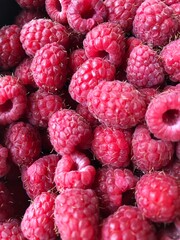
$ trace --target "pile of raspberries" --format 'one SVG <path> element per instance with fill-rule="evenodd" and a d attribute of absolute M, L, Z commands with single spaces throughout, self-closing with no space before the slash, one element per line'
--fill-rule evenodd
<path fill-rule="evenodd" d="M 0 240 L 180 240 L 180 0 L 175 0 L 14 0 L 19 9 L 11 24 L 0 27 Z"/>

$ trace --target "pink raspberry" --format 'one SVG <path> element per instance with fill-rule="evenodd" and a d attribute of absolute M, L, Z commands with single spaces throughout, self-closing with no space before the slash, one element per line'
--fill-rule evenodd
<path fill-rule="evenodd" d="M 56 239 L 56 235 L 54 227 L 54 220 L 53 216 L 54 210 L 55 195 L 51 193 L 45 192 L 35 198 L 34 200 L 26 210 L 26 211 L 22 219 L 21 225 L 21 229 L 24 235 L 27 239 L 29 239 L 50 240 L 50 239 L 54 240 Z"/>
<path fill-rule="evenodd" d="M 178 30 L 179 32 L 180 30 L 180 4 L 179 0 L 176 1 L 178 2 L 171 5 L 169 6 L 172 8 L 173 12 L 176 17 L 178 21 L 178 27 L 179 25 Z"/>
<path fill-rule="evenodd" d="M 49 118 L 50 118 L 52 114 L 61 109 L 65 106 L 64 105 L 62 98 L 59 95 L 51 94 L 40 89 L 35 92 L 31 93 L 28 97 L 27 112 L 27 116 L 28 120 L 31 124 L 35 126 L 40 127 L 46 128 L 48 125 Z"/>
<path fill-rule="evenodd" d="M 99 215 L 99 211 L 98 200 L 96 195 L 94 191 L 90 189 L 82 190 L 84 189 L 67 189 L 57 196 L 55 200 L 55 209 L 54 213 L 55 219 L 55 224 L 56 224 L 61 237 L 64 240 L 75 239 L 79 240 L 81 239 L 92 240 L 97 239 L 98 233 Z"/>
<path fill-rule="evenodd" d="M 1 177 L 5 176 L 8 172 L 10 168 L 10 166 L 8 160 L 8 150 L 5 146 L 4 148 L 0 143 L 0 177 Z"/>
<path fill-rule="evenodd" d="M 172 4 L 180 3 L 179 2 L 179 0 L 165 0 L 163 1 L 166 5 L 170 5 L 170 8 Z"/>
<path fill-rule="evenodd" d="M 34 199 L 43 192 L 46 192 L 51 190 L 55 187 L 54 178 L 55 170 L 58 162 L 60 158 L 56 155 L 55 154 L 51 154 L 49 155 L 45 155 L 37 160 L 28 167 L 22 170 L 21 177 L 23 183 L 23 187 L 24 187 L 28 196 L 32 199 Z"/>
<path fill-rule="evenodd" d="M 60 24 L 49 19 L 33 19 L 22 27 L 20 34 L 20 40 L 25 51 L 27 55 L 31 56 L 35 56 L 36 51 L 43 47 L 45 45 L 49 43 L 57 42 L 59 44 L 65 47 L 67 47 L 69 40 L 68 33 L 66 27 Z"/>
<path fill-rule="evenodd" d="M 19 221 L 16 219 L 9 219 L 11 220 L 0 223 L 0 239 L 3 240 L 13 239 L 16 240 L 25 240 L 25 238 L 21 230 Z"/>
<path fill-rule="evenodd" d="M 154 228 L 143 216 L 137 207 L 124 205 L 124 206 L 119 207 L 119 209 L 112 215 L 111 215 L 102 222 L 101 233 L 101 239 L 104 240 L 116 239 L 120 239 L 147 240 L 156 240 L 156 233 Z"/>
<path fill-rule="evenodd" d="M 0 29 L 0 40 L 1 38 L 0 45 L 0 70 L 8 70 L 17 65 L 22 60 L 25 55 L 25 53 L 22 47 L 22 45 L 20 41 L 20 28 L 16 25 L 7 25 L 9 26 L 5 26 Z"/>
<path fill-rule="evenodd" d="M 132 28 L 133 19 L 134 19 L 136 12 L 137 9 L 143 1 L 144 0 L 114 0 L 116 1 L 109 0 L 105 0 L 104 3 L 106 6 L 108 10 L 108 21 L 121 23 L 120 24 L 123 30 L 127 32 L 131 30 Z"/>
<path fill-rule="evenodd" d="M 139 90 L 141 94 L 144 98 L 147 105 L 148 106 L 152 99 L 158 94 L 159 94 L 159 93 L 158 89 L 154 88 L 141 88 L 137 89 Z"/>
<path fill-rule="evenodd" d="M 153 138 L 151 134 L 146 125 L 140 125 L 135 128 L 132 141 L 132 146 L 133 156 L 132 161 L 137 168 L 144 172 L 158 170 L 162 169 L 165 166 L 172 160 L 174 152 L 174 144 L 171 142 L 161 140 Z"/>
<path fill-rule="evenodd" d="M 164 172 L 154 172 L 143 175 L 137 183 L 136 187 L 136 191 L 135 195 L 138 208 L 140 209 L 144 217 L 149 219 L 154 222 L 162 222 L 166 223 L 171 222 L 177 217 L 180 216 L 180 189 L 177 181 L 172 177 Z"/>
<path fill-rule="evenodd" d="M 126 71 L 127 73 L 127 80 L 132 84 L 137 87 L 150 87 L 157 86 L 163 83 L 164 79 L 164 71 L 162 63 L 157 53 L 148 46 L 147 45 L 139 44 L 139 45 L 133 48 L 128 59 Z"/>
<path fill-rule="evenodd" d="M 139 38 L 144 42 L 150 44 L 154 46 L 162 46 L 168 43 L 168 42 L 170 38 L 174 37 L 177 32 L 178 28 L 178 21 L 176 18 L 173 14 L 173 12 L 172 8 L 168 7 L 163 1 L 157 0 L 145 0 L 139 7 L 137 10 L 133 23 L 133 32 L 137 38 Z"/>
<path fill-rule="evenodd" d="M 16 0 L 16 1 L 19 5 L 21 8 L 33 9 L 40 8 L 44 7 L 45 3 L 45 0 Z"/>
<path fill-rule="evenodd" d="M 104 22 L 95 27 L 90 31 L 87 33 L 83 43 L 86 54 L 88 58 L 93 57 L 101 57 L 105 59 L 110 61 L 113 64 L 117 66 L 121 64 L 125 51 L 125 39 L 124 34 L 121 28 L 120 24 L 116 23 L 108 22 Z"/>
<path fill-rule="evenodd" d="M 60 44 L 53 42 L 55 43 L 51 43 L 47 44 L 40 49 L 36 51 L 35 55 L 32 61 L 31 68 L 32 73 L 34 80 L 38 87 L 47 91 L 51 92 L 55 92 L 61 89 L 64 85 L 67 79 L 66 77 L 67 73 L 67 53 L 63 46 L 59 45 Z"/>
<path fill-rule="evenodd" d="M 179 39 L 172 41 L 164 47 L 163 48 L 160 54 L 160 56 L 162 60 L 164 68 L 170 79 L 175 82 L 180 82 L 180 70 L 179 72 L 180 66 L 180 53 L 179 55 L 180 49 L 180 39 Z"/>
<path fill-rule="evenodd" d="M 24 87 L 20 84 L 19 85 L 18 80 L 16 77 L 5 75 L 7 76 L 1 77 L 0 78 L 0 124 L 2 125 L 6 125 L 11 123 L 14 121 L 18 120 L 22 117 L 25 112 L 27 105 L 26 91 Z"/>
<path fill-rule="evenodd" d="M 102 0 L 71 0 L 71 1 L 67 9 L 67 17 L 68 23 L 70 26 L 72 28 L 77 32 L 85 34 L 86 33 L 92 29 L 92 28 L 101 23 L 104 22 L 107 16 L 107 9 Z"/>
<path fill-rule="evenodd" d="M 69 88 L 69 92 L 72 98 L 79 103 L 86 105 L 87 97 L 88 94 L 90 90 L 94 88 L 99 82 L 103 80 L 110 81 L 114 80 L 115 74 L 115 67 L 109 62 L 108 61 L 98 57 L 96 58 L 91 58 L 85 61 L 73 75 L 70 82 Z"/>
<path fill-rule="evenodd" d="M 73 110 L 64 109 L 56 112 L 52 115 L 49 121 L 48 128 L 49 132 L 50 140 L 56 152 L 62 155 L 66 154 L 70 154 L 76 149 L 84 149 L 89 148 L 92 138 L 92 132 L 90 126 L 86 120 L 81 116 Z"/>
<path fill-rule="evenodd" d="M 127 129 L 135 126 L 144 119 L 144 117 L 146 110 L 146 104 L 144 100 L 139 91 L 134 88 L 132 84 L 125 82 L 123 82 L 116 80 L 112 81 L 101 81 L 94 89 L 90 91 L 87 97 L 87 103 L 89 111 L 102 123 L 106 125 L 117 129 L 121 128 L 123 129 Z"/>
<path fill-rule="evenodd" d="M 76 49 L 71 52 L 69 56 L 69 64 L 70 70 L 69 70 L 71 74 L 74 74 L 78 69 L 87 59 L 87 57 L 85 53 L 85 50 L 80 48 L 81 49 Z"/>
<path fill-rule="evenodd" d="M 63 155 L 59 162 L 58 163 L 55 172 L 54 180 L 56 185 L 57 190 L 60 192 L 67 188 L 83 188 L 81 189 L 91 188 L 93 182 L 95 177 L 96 171 L 94 167 L 90 165 L 90 161 L 89 159 L 85 154 L 77 152 L 73 152 L 72 154 L 68 155 Z"/>
<path fill-rule="evenodd" d="M 180 96 L 178 90 L 173 90 L 175 91 L 164 91 L 163 93 L 159 94 L 154 98 L 153 98 L 148 106 L 146 113 L 146 117 L 145 115 L 147 125 L 151 133 L 153 133 L 155 137 L 168 141 L 179 141 L 180 139 L 180 126 L 179 128 L 180 122 Z"/>
<path fill-rule="evenodd" d="M 180 161 L 180 140 L 178 143 L 177 141 L 176 148 L 176 156 Z"/>
<path fill-rule="evenodd" d="M 130 147 L 129 143 L 126 139 L 126 137 L 124 133 L 121 129 L 115 129 L 108 127 L 100 125 L 95 128 L 94 133 L 94 137 L 93 139 L 91 148 L 96 158 L 104 165 L 106 165 L 116 167 L 125 167 L 129 165 L 130 159 Z"/>
<path fill-rule="evenodd" d="M 38 130 L 28 123 L 22 122 L 15 122 L 17 123 L 12 123 L 7 130 L 5 137 L 5 144 L 9 151 L 9 153 L 13 162 L 18 165 L 28 165 L 30 164 L 39 157 L 41 151 L 41 147 L 40 136 Z"/>

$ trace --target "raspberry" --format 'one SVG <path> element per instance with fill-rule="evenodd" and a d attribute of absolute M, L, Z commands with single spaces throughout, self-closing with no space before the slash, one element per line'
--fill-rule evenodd
<path fill-rule="evenodd" d="M 170 5 L 171 8 L 172 4 L 180 3 L 179 2 L 179 0 L 165 0 L 163 1 L 166 5 Z"/>
<path fill-rule="evenodd" d="M 8 70 L 17 65 L 23 58 L 25 54 L 20 41 L 20 28 L 16 25 L 8 25 L 10 26 L 5 26 L 0 29 L 0 70 Z"/>
<path fill-rule="evenodd" d="M 94 167 L 90 165 L 90 161 L 88 157 L 82 153 L 76 152 L 71 153 L 73 154 L 67 155 L 63 155 L 61 159 L 58 163 L 55 171 L 55 175 L 54 179 L 56 186 L 57 190 L 61 193 L 63 189 L 70 188 L 80 188 L 84 189 L 86 188 L 90 188 L 94 180 L 96 171 Z"/>
<path fill-rule="evenodd" d="M 25 238 L 20 228 L 20 224 L 18 220 L 16 219 L 11 219 L 11 220 L 0 223 L 0 236 L 1 240 L 6 240 L 10 239 L 19 240 L 17 239 L 21 240 L 25 240 Z"/>
<path fill-rule="evenodd" d="M 174 144 L 171 142 L 161 140 L 153 138 L 150 133 L 146 125 L 140 125 L 136 127 L 136 128 L 133 135 L 132 144 L 133 156 L 132 160 L 135 166 L 142 171 L 147 172 L 145 171 L 159 170 L 161 169 L 169 163 L 172 159 L 174 152 Z"/>
<path fill-rule="evenodd" d="M 10 168 L 8 161 L 8 150 L 5 146 L 4 148 L 0 143 L 0 177 L 1 177 L 5 176 L 8 172 Z"/>
<path fill-rule="evenodd" d="M 16 0 L 16 1 L 19 5 L 21 8 L 34 9 L 44 7 L 45 3 L 45 0 Z"/>
<path fill-rule="evenodd" d="M 85 50 L 83 49 L 77 49 L 73 50 L 70 54 L 69 58 L 69 62 L 70 72 L 74 74 L 83 63 L 87 60 L 87 56 L 85 54 Z"/>
<path fill-rule="evenodd" d="M 144 216 L 154 222 L 165 222 L 163 223 L 171 222 L 178 216 L 180 216 L 180 207 L 179 209 L 180 203 L 180 189 L 178 184 L 174 178 L 164 172 L 155 172 L 143 175 L 137 183 L 136 187 L 136 191 L 135 195 L 138 208 L 139 208 Z"/>
<path fill-rule="evenodd" d="M 52 114 L 61 109 L 65 106 L 64 105 L 62 98 L 59 95 L 51 94 L 40 89 L 35 92 L 31 93 L 28 97 L 27 116 L 28 120 L 32 125 L 41 127 L 46 128 L 48 125 L 48 121 Z"/>
<path fill-rule="evenodd" d="M 33 163 L 29 167 L 22 170 L 21 177 L 23 184 L 24 187 L 28 196 L 32 199 L 34 199 L 43 192 L 46 192 L 52 190 L 55 186 L 54 179 L 54 175 L 57 164 L 59 160 L 58 156 L 54 154 L 49 154 L 51 155 L 45 155 L 37 160 Z"/>
<path fill-rule="evenodd" d="M 49 239 L 55 240 L 56 238 L 56 234 L 54 228 L 54 221 L 53 217 L 54 207 L 55 195 L 51 193 L 45 192 L 35 198 L 34 200 L 26 210 L 26 211 L 22 219 L 21 225 L 21 229 L 24 235 L 27 239 L 28 239 L 51 240 Z"/>
<path fill-rule="evenodd" d="M 15 122 L 17 123 L 12 123 L 7 130 L 5 137 L 5 143 L 7 148 L 8 148 L 10 156 L 13 162 L 18 165 L 28 165 L 38 158 L 41 150 L 41 146 L 40 137 L 38 132 L 37 129 L 28 123 L 22 122 Z"/>
<path fill-rule="evenodd" d="M 175 91 L 166 91 L 160 94 L 159 94 L 154 98 L 153 98 L 148 106 L 146 113 L 146 117 L 145 115 L 147 125 L 151 133 L 153 133 L 155 137 L 168 141 L 179 141 L 180 139 L 180 130 L 179 126 L 180 122 L 180 96 L 178 90 L 173 90 Z"/>
<path fill-rule="evenodd" d="M 98 204 L 98 200 L 93 190 L 89 189 L 84 190 L 82 189 L 67 189 L 57 196 L 55 200 L 55 212 L 54 210 L 55 222 L 61 237 L 63 240 L 76 239 L 81 239 L 92 240 L 97 239 L 98 230 L 99 216 L 98 209 L 99 211 Z"/>
<path fill-rule="evenodd" d="M 145 113 L 146 109 L 146 105 L 144 100 L 139 91 L 135 89 L 132 85 L 126 82 L 123 82 L 116 80 L 112 81 L 101 81 L 94 89 L 90 91 L 87 97 L 87 103 L 89 111 L 102 123 L 106 125 L 117 129 L 121 128 L 126 129 L 130 128 L 136 125 L 143 120 Z"/>
<path fill-rule="evenodd" d="M 179 24 L 177 25 L 179 25 L 178 30 L 179 32 L 180 30 L 180 4 L 179 0 L 178 1 L 178 2 L 171 5 L 169 6 L 172 8 L 173 12 L 177 19 Z"/>
<path fill-rule="evenodd" d="M 180 140 L 178 143 L 177 141 L 176 150 L 176 156 L 180 161 Z"/>
<path fill-rule="evenodd" d="M 177 32 L 178 28 L 178 21 L 174 15 L 173 14 L 173 10 L 169 7 L 162 1 L 158 0 L 145 0 L 139 7 L 137 10 L 133 23 L 133 32 L 137 38 L 139 38 L 144 42 L 150 44 L 154 46 L 162 46 L 168 43 L 169 39 L 173 37 L 174 37 Z"/>
<path fill-rule="evenodd" d="M 62 155 L 67 154 L 71 154 L 75 149 L 82 148 L 88 148 L 90 145 L 92 138 L 92 132 L 90 127 L 88 123 L 86 120 L 73 110 L 64 109 L 54 113 L 51 117 L 49 121 L 48 128 L 49 132 L 50 140 L 56 152 Z"/>
<path fill-rule="evenodd" d="M 150 87 L 157 86 L 163 83 L 164 79 L 164 71 L 161 60 L 160 59 L 157 53 L 148 46 L 147 45 L 139 44 L 138 46 L 134 47 L 130 54 L 127 64 L 126 73 L 127 71 L 127 80 L 132 84 L 137 87 Z"/>
<path fill-rule="evenodd" d="M 87 33 L 85 38 L 83 42 L 85 52 L 88 58 L 93 57 L 101 57 L 108 60 L 113 64 L 117 66 L 121 64 L 125 51 L 125 39 L 124 34 L 121 28 L 120 24 L 116 23 L 108 22 L 104 22 L 93 28 L 92 30 Z"/>
<path fill-rule="evenodd" d="M 55 92 L 58 90 L 62 89 L 67 79 L 66 80 L 67 70 L 67 53 L 63 46 L 62 46 L 57 43 L 49 43 L 51 44 L 47 44 L 40 49 L 36 51 L 35 55 L 32 61 L 31 68 L 32 73 L 34 80 L 38 87 L 51 92 Z"/>
<path fill-rule="evenodd" d="M 111 215 L 102 222 L 101 233 L 101 240 L 119 239 L 123 239 L 144 240 L 157 240 L 156 235 L 154 227 L 145 219 L 144 218 L 138 208 L 133 206 L 126 206 L 126 205 L 119 207 L 119 209 L 112 215 Z"/>
<path fill-rule="evenodd" d="M 108 127 L 100 125 L 95 128 L 94 133 L 94 137 L 93 139 L 91 148 L 95 156 L 103 165 L 107 165 L 115 167 L 125 167 L 129 165 L 130 159 L 130 148 L 129 143 L 126 139 L 125 135 L 121 129 L 115 129 Z"/>
<path fill-rule="evenodd" d="M 98 57 L 99 58 L 91 58 L 85 61 L 73 75 L 69 86 L 69 92 L 72 98 L 76 101 L 84 105 L 85 105 L 87 100 L 87 96 L 90 90 L 94 88 L 99 82 L 103 80 L 110 81 L 114 80 L 115 74 L 115 67 L 111 63 L 106 60 L 102 59 Z"/>
<path fill-rule="evenodd" d="M 58 42 L 56 43 L 63 45 L 61 46 L 67 47 L 69 39 L 68 34 L 66 27 L 60 24 L 49 19 L 33 19 L 22 27 L 20 34 L 20 40 L 25 51 L 27 55 L 31 56 L 35 56 L 36 51 L 43 47 L 45 45 L 49 43 Z"/>
<path fill-rule="evenodd" d="M 7 75 L 3 77 L 0 77 L 0 124 L 2 125 L 6 125 L 11 123 L 14 121 L 18 120 L 22 117 L 25 112 L 25 111 L 27 104 L 26 91 L 24 87 L 18 83 L 18 79 L 12 76 Z"/>
<path fill-rule="evenodd" d="M 180 66 L 180 53 L 179 55 L 180 49 L 180 39 L 178 39 L 173 41 L 172 41 L 163 48 L 160 54 L 160 56 L 162 60 L 164 68 L 166 72 L 169 76 L 170 79 L 175 82 L 180 82 L 180 70 L 179 72 Z"/>
<path fill-rule="evenodd" d="M 143 1 L 144 0 L 114 0 L 116 1 L 109 0 L 105 0 L 104 3 L 106 6 L 108 10 L 108 21 L 114 22 L 118 22 L 121 26 L 123 30 L 127 32 L 131 30 L 132 28 L 133 19 L 134 19 L 136 12 L 137 9 Z"/>
<path fill-rule="evenodd" d="M 102 0 L 72 0 L 69 5 L 67 9 L 67 17 L 68 23 L 70 26 L 72 28 L 77 32 L 85 34 L 86 33 L 92 29 L 92 28 L 101 23 L 106 19 L 107 13 L 107 9 Z"/>

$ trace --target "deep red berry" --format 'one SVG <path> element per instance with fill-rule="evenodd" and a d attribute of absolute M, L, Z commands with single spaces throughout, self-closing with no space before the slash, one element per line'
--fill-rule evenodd
<path fill-rule="evenodd" d="M 85 50 L 80 48 L 81 49 L 76 49 L 71 52 L 69 56 L 69 65 L 70 69 L 69 71 L 71 75 L 75 73 L 78 69 L 87 59 L 87 57 L 85 53 Z"/>
<path fill-rule="evenodd" d="M 20 6 L 22 8 L 33 9 L 40 8 L 44 7 L 45 1 L 46 0 L 16 0 L 16 1 Z"/>
<path fill-rule="evenodd" d="M 10 220 L 0 223 L 0 239 L 2 240 L 6 240 L 10 239 L 15 240 L 25 240 L 25 238 L 21 230 L 20 226 L 20 222 L 16 219 L 10 219 Z"/>
<path fill-rule="evenodd" d="M 5 146 L 4 148 L 0 143 L 0 177 L 1 177 L 5 176 L 8 172 L 10 168 L 10 166 L 8 160 L 8 150 Z"/>

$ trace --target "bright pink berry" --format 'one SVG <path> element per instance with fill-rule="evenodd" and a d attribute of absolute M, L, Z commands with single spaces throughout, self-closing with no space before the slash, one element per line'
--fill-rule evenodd
<path fill-rule="evenodd" d="M 71 52 L 69 56 L 69 64 L 70 70 L 69 70 L 71 75 L 75 73 L 82 64 L 87 60 L 87 55 L 86 57 L 85 50 L 81 48 L 80 49 L 76 49 Z"/>
<path fill-rule="evenodd" d="M 179 32 L 180 30 L 180 4 L 179 0 L 175 0 L 178 2 L 171 5 L 170 6 L 172 9 L 174 14 L 178 21 L 178 27 L 179 25 L 178 30 Z"/>
<path fill-rule="evenodd" d="M 110 61 L 113 64 L 117 66 L 121 64 L 125 51 L 125 39 L 124 34 L 121 28 L 120 24 L 111 22 L 104 22 L 95 27 L 90 31 L 87 33 L 83 43 L 86 54 L 88 58 L 93 57 L 101 57 L 105 59 Z"/>
<path fill-rule="evenodd" d="M 55 200 L 55 209 L 54 213 L 55 219 L 55 224 L 56 224 L 62 240 L 68 240 L 72 239 L 81 240 L 81 239 L 92 240 L 97 239 L 98 233 L 99 215 L 99 211 L 98 200 L 96 195 L 94 191 L 90 189 L 67 189 L 61 193 Z"/>
<path fill-rule="evenodd" d="M 164 1 L 166 5 L 170 5 L 170 8 L 172 4 L 180 3 L 179 2 L 179 0 L 164 0 Z"/>
<path fill-rule="evenodd" d="M 0 177 L 1 177 L 5 176 L 8 172 L 10 168 L 10 166 L 8 160 L 8 150 L 5 146 L 4 148 L 0 143 Z"/>
<path fill-rule="evenodd" d="M 154 222 L 171 222 L 178 216 L 180 216 L 180 189 L 178 183 L 175 178 L 172 177 L 164 172 L 154 172 L 143 175 L 137 183 L 136 187 L 136 191 L 135 195 L 138 208 L 139 208 L 144 216 Z"/>
<path fill-rule="evenodd" d="M 7 239 L 16 240 L 25 240 L 25 238 L 21 230 L 19 221 L 16 219 L 10 219 L 10 220 L 0 223 L 0 239 L 3 240 L 9 240 Z"/>
<path fill-rule="evenodd" d="M 20 6 L 22 8 L 33 9 L 40 8 L 44 7 L 45 1 L 46 0 L 16 0 L 16 1 Z"/>

